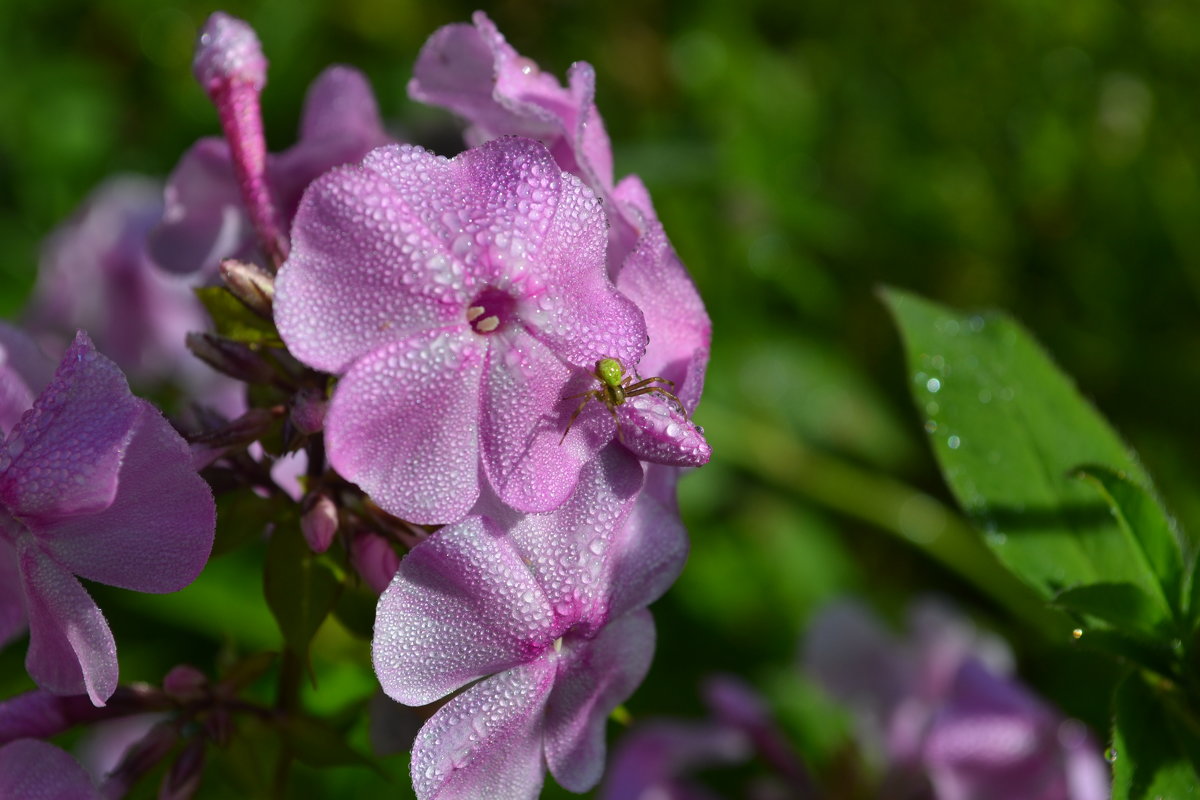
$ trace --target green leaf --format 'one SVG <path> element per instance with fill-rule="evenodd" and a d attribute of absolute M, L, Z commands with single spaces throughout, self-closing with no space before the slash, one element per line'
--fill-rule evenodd
<path fill-rule="evenodd" d="M 1077 469 L 1077 475 L 1093 483 L 1103 496 L 1122 531 L 1128 538 L 1135 554 L 1144 561 L 1146 568 L 1158 578 L 1162 600 L 1175 616 L 1181 613 L 1183 571 L 1183 560 L 1178 536 L 1173 522 L 1160 504 L 1147 490 L 1131 481 L 1127 475 L 1101 466 L 1085 466 Z"/>
<path fill-rule="evenodd" d="M 1096 583 L 1069 589 L 1056 596 L 1053 602 L 1064 609 L 1088 616 L 1106 623 L 1119 630 L 1139 632 L 1153 637 L 1161 633 L 1164 626 L 1169 620 L 1161 603 L 1133 584 L 1127 583 Z"/>
<path fill-rule="evenodd" d="M 317 630 L 333 608 L 339 596 L 341 584 L 331 569 L 310 551 L 295 525 L 282 524 L 272 536 L 268 546 L 264 575 L 264 591 L 267 603 L 278 624 L 287 647 L 307 665 L 309 645 Z"/>
<path fill-rule="evenodd" d="M 224 286 L 196 287 L 195 293 L 212 319 L 217 333 L 221 336 L 244 343 L 256 343 L 268 346 L 284 346 L 272 322 L 258 315 L 249 309 Z"/>
<path fill-rule="evenodd" d="M 288 748 L 299 760 L 312 766 L 321 767 L 348 765 L 360 765 L 375 766 L 372 761 L 349 746 L 344 735 L 319 719 L 297 715 L 288 715 L 279 721 L 279 731 Z"/>
<path fill-rule="evenodd" d="M 1192 721 L 1186 719 L 1172 705 L 1172 696 L 1149 685 L 1139 673 L 1133 673 L 1118 688 L 1114 699 L 1113 764 L 1114 771 L 1113 800 L 1143 800 L 1200 798 L 1200 780 L 1195 769 L 1200 746 Z"/>
<path fill-rule="evenodd" d="M 1151 595 L 1158 591 L 1158 581 L 1096 493 L 1069 475 L 1080 464 L 1100 464 L 1146 486 L 1150 483 L 1124 443 L 1027 332 L 1012 319 L 1000 313 L 962 314 L 901 291 L 889 290 L 883 294 L 903 334 L 913 394 L 947 484 L 1000 560 L 1048 599 L 1066 588 L 1095 583 L 1132 583 Z"/>
<path fill-rule="evenodd" d="M 222 555 L 263 536 L 268 526 L 280 519 L 284 512 L 279 503 L 272 499 L 259 496 L 246 487 L 217 496 L 217 525 L 212 557 Z"/>

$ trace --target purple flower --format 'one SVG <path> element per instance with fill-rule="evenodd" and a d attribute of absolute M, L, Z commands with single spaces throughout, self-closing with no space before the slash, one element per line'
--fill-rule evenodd
<path fill-rule="evenodd" d="M 735 727 L 715 722 L 687 722 L 671 720 L 655 720 L 637 726 L 620 741 L 599 796 L 601 800 L 622 800 L 646 798 L 657 800 L 709 800 L 716 796 L 686 776 L 690 773 L 720 765 L 734 765 L 749 761 L 753 749 L 748 737 Z"/>
<path fill-rule="evenodd" d="M 185 346 L 186 333 L 207 328 L 207 319 L 188 281 L 161 273 L 146 253 L 146 236 L 162 215 L 162 186 L 151 179 L 135 176 L 117 176 L 96 187 L 80 210 L 46 240 L 39 266 L 38 282 L 28 316 L 29 330 L 54 340 L 59 353 L 81 327 L 90 331 L 99 349 L 112 359 L 136 382 L 157 382 L 172 377 L 183 378 L 190 388 L 207 393 L 215 387 L 214 372 L 190 356 Z"/>
<path fill-rule="evenodd" d="M 390 513 L 418 523 L 450 522 L 463 516 L 479 496 L 481 472 L 503 501 L 523 511 L 547 511 L 563 503 L 574 487 L 582 464 L 616 432 L 610 418 L 603 429 L 587 420 L 602 420 L 608 413 L 583 415 L 560 445 L 580 385 L 596 386 L 590 370 L 604 357 L 637 366 L 645 349 L 645 324 L 640 310 L 613 287 L 604 270 L 605 222 L 592 194 L 575 178 L 560 172 L 543 146 L 527 139 L 496 140 L 448 160 L 409 145 L 376 149 L 358 166 L 335 170 L 312 184 L 296 216 L 292 254 L 279 273 L 275 305 L 277 325 L 290 350 L 307 365 L 342 376 L 324 420 L 330 461 L 341 474 L 359 485 Z"/>
<path fill-rule="evenodd" d="M 480 502 L 479 512 L 432 535 L 408 554 L 378 606 L 373 652 L 376 673 L 387 695 L 406 705 L 425 705 L 471 683 L 430 718 L 417 737 L 412 756 L 412 775 L 418 798 L 536 797 L 547 767 L 563 787 L 582 792 L 597 783 L 604 763 L 604 723 L 608 714 L 631 694 L 649 667 L 654 644 L 654 626 L 645 606 L 664 592 L 682 568 L 687 540 L 676 520 L 659 516 L 654 498 L 643 492 L 640 464 L 624 449 L 612 444 L 585 466 L 575 493 L 562 507 L 550 513 L 519 515 L 490 497 Z"/>
<path fill-rule="evenodd" d="M 0 797 L 33 800 L 101 800 L 102 796 L 83 767 L 67 753 L 53 745 L 33 739 L 22 739 L 0 747 Z"/>
<path fill-rule="evenodd" d="M 627 176 L 614 187 L 610 144 L 594 101 L 594 73 L 590 65 L 579 61 L 570 68 L 567 88 L 511 47 L 486 15 L 477 11 L 471 24 L 451 24 L 435 32 L 426 43 L 415 66 L 408 93 L 415 99 L 450 109 L 469 121 L 468 141 L 476 143 L 507 135 L 519 135 L 542 140 L 550 150 L 560 168 L 583 179 L 602 200 L 609 223 L 608 267 L 618 289 L 637 304 L 645 316 L 649 344 L 638 370 L 642 375 L 663 377 L 675 382 L 675 393 L 690 413 L 696 408 L 709 355 L 711 323 L 695 287 L 657 219 L 648 191 L 637 176 Z"/>
<path fill-rule="evenodd" d="M 382 128 L 375 100 L 365 78 L 356 70 L 341 65 L 328 68 L 313 82 L 306 98 L 297 145 L 278 155 L 257 154 L 261 146 L 261 121 L 258 115 L 257 95 L 265 81 L 265 61 L 258 63 L 246 54 L 247 48 L 257 49 L 257 38 L 244 22 L 216 13 L 205 28 L 213 38 L 197 47 L 197 75 L 222 112 L 222 121 L 237 150 L 234 159 L 224 138 L 202 138 L 184 156 L 170 176 L 165 193 L 166 205 L 161 224 L 150 235 L 150 253 L 160 266 L 175 273 L 213 272 L 222 258 L 250 259 L 258 250 L 256 226 L 265 230 L 271 248 L 286 248 L 278 240 L 294 214 L 304 190 L 313 179 L 333 167 L 356 161 L 370 150 L 391 141 Z M 249 192 L 254 200 L 248 212 L 245 192 Z M 246 174 L 235 177 L 235 167 Z M 262 81 L 252 81 L 261 72 Z"/>
<path fill-rule="evenodd" d="M 980 636 L 970 626 L 936 604 L 917 605 L 910 618 L 911 637 L 899 642 L 862 609 L 849 604 L 834 606 L 824 612 L 811 627 L 805 649 L 807 668 L 830 692 L 856 709 L 865 733 L 883 749 L 894 770 L 924 772 L 939 800 L 1103 800 L 1108 797 L 1107 771 L 1093 741 L 1079 722 L 1064 719 L 1009 676 L 1012 659 L 1001 642 Z"/>
<path fill-rule="evenodd" d="M 86 334 L 79 333 L 50 383 L 8 435 L 0 449 L 0 539 L 16 553 L 17 579 L 31 631 L 26 667 L 41 687 L 59 694 L 86 694 L 100 706 L 117 688 L 117 664 L 114 639 L 104 618 L 75 576 L 148 593 L 176 591 L 191 582 L 205 565 L 213 540 L 215 509 L 210 489 L 191 468 L 187 445 L 155 408 L 131 394 L 117 365 L 96 352 Z"/>

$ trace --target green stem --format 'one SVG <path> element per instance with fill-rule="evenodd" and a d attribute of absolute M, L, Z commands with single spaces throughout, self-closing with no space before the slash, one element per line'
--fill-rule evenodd
<path fill-rule="evenodd" d="M 300 707 L 300 695 L 303 676 L 303 663 L 286 645 L 282 652 L 276 708 L 281 717 L 297 713 Z M 286 742 L 281 749 L 276 766 L 274 780 L 274 796 L 281 799 L 285 796 L 293 756 Z"/>
<path fill-rule="evenodd" d="M 743 417 L 707 400 L 701 414 L 717 460 L 735 465 L 784 490 L 800 494 L 812 502 L 895 535 L 974 584 L 1038 632 L 1052 640 L 1060 639 L 1073 627 L 1065 616 L 1050 607 L 1030 588 L 1002 566 L 976 533 L 961 517 L 934 498 L 899 481 L 809 447 L 785 430 Z"/>

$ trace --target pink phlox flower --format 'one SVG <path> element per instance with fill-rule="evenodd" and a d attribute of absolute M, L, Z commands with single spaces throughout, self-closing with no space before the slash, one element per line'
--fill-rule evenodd
<path fill-rule="evenodd" d="M 207 317 L 192 290 L 193 282 L 161 272 L 147 254 L 147 235 L 162 216 L 162 183 L 142 176 L 125 175 L 108 179 L 94 190 L 74 216 L 50 235 L 43 247 L 35 293 L 26 316 L 29 330 L 50 344 L 52 352 L 62 352 L 80 328 L 90 331 L 98 349 L 114 360 L 135 383 L 151 384 L 178 379 L 194 398 L 232 410 L 238 406 L 233 383 L 192 357 L 185 345 L 185 334 L 208 327 Z"/>
<path fill-rule="evenodd" d="M 223 138 L 202 138 L 185 154 L 168 179 L 165 191 L 165 207 L 160 224 L 149 235 L 149 253 L 160 266 L 171 272 L 213 274 L 222 258 L 254 259 L 259 253 L 254 231 L 246 211 L 232 165 L 229 148 Z M 363 74 L 348 66 L 332 66 L 323 71 L 310 86 L 305 102 L 297 144 L 280 154 L 267 156 L 266 181 L 285 224 L 291 220 L 305 188 L 319 175 L 338 165 L 355 162 L 372 149 L 392 141 L 383 128 L 373 94 Z"/>
<path fill-rule="evenodd" d="M 613 443 L 585 466 L 572 498 L 554 512 L 520 515 L 491 498 L 482 499 L 474 514 L 435 533 L 408 553 L 378 606 L 373 651 L 376 673 L 387 695 L 406 705 L 425 705 L 467 686 L 432 716 L 417 736 L 412 759 L 412 775 L 418 798 L 497 797 L 536 798 L 547 766 L 560 784 L 573 791 L 585 791 L 599 780 L 604 763 L 604 719 L 641 683 L 652 657 L 655 627 L 645 606 L 662 594 L 680 573 L 687 552 L 686 535 L 676 519 L 659 515 L 654 498 L 642 492 L 642 468 L 627 451 Z"/>
<path fill-rule="evenodd" d="M 87 335 L 80 331 L 49 384 L 7 436 L 0 451 L 0 539 L 16 553 L 16 578 L 31 632 L 26 667 L 38 685 L 57 694 L 86 694 L 100 706 L 116 689 L 118 668 L 113 637 L 103 616 L 75 576 L 137 591 L 168 592 L 183 588 L 200 573 L 212 547 L 216 510 L 209 486 L 192 470 L 187 445 L 154 407 L 131 394 L 119 367 L 96 351 Z"/>
<path fill-rule="evenodd" d="M 605 221 L 592 193 L 575 178 L 560 172 L 543 145 L 527 139 L 498 139 L 448 160 L 411 145 L 375 149 L 359 166 L 336 169 L 315 182 L 305 195 L 294 224 L 291 255 L 279 272 L 275 303 L 276 323 L 291 352 L 310 367 L 341 375 L 324 423 L 330 462 L 340 474 L 362 487 L 384 510 L 415 523 L 447 523 L 463 517 L 479 495 L 481 474 L 505 503 L 524 511 L 547 511 L 567 500 L 582 466 L 613 434 L 580 421 L 559 444 L 577 400 L 570 400 L 572 379 L 587 378 L 597 360 L 610 357 L 635 366 L 641 359 L 647 337 L 641 311 L 611 285 L 604 268 Z"/>
<path fill-rule="evenodd" d="M 0 748 L 0 797 L 27 800 L 102 800 L 102 796 L 82 765 L 64 751 L 54 745 L 34 739 L 20 739 Z"/>
<path fill-rule="evenodd" d="M 810 628 L 805 648 L 806 669 L 832 694 L 853 706 L 867 741 L 874 743 L 893 770 L 923 772 L 939 800 L 1103 800 L 1108 797 L 1107 772 L 1094 741 L 1080 722 L 1065 719 L 1011 677 L 1012 657 L 1001 641 L 980 634 L 954 614 L 936 603 L 921 603 L 910 614 L 910 638 L 902 641 L 883 629 L 867 611 L 850 604 L 835 605 L 823 612 Z"/>

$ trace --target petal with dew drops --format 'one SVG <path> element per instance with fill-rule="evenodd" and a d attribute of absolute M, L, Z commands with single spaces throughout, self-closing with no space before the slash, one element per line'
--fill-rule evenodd
<path fill-rule="evenodd" d="M 542 735 L 544 707 L 555 681 L 555 662 L 547 657 L 513 668 L 474 685 L 453 699 L 432 716 L 418 734 L 413 747 L 411 766 L 414 788 L 419 800 L 473 800 L 477 798 L 532 799 L 538 797 L 544 778 L 543 740 Z"/>
<path fill-rule="evenodd" d="M 277 277 L 274 310 L 279 332 L 293 354 L 311 367 L 334 373 L 344 372 L 357 358 L 425 329 L 457 323 L 464 324 L 468 287 L 461 260 L 453 253 L 458 232 L 442 222 L 444 214 L 470 205 L 462 186 L 450 178 L 453 163 L 417 147 L 397 145 L 372 150 L 360 165 L 335 168 L 314 181 L 304 193 L 292 226 L 292 251 Z"/>
<path fill-rule="evenodd" d="M 606 578 L 610 596 L 608 611 L 614 618 L 645 606 L 661 597 L 680 575 L 686 562 L 689 546 L 687 534 L 672 496 L 669 500 L 664 500 L 662 491 L 657 491 L 665 482 L 673 485 L 676 469 L 659 465 L 646 465 L 644 488 L 615 535 Z"/>
<path fill-rule="evenodd" d="M 593 639 L 564 638 L 557 678 L 546 707 L 545 752 L 550 771 L 562 786 L 573 792 L 585 792 L 597 784 L 603 772 L 605 755 L 604 727 L 608 716 L 617 706 L 627 700 L 646 675 L 653 657 L 655 634 L 653 619 L 648 611 L 640 610 L 610 623 Z"/>
<path fill-rule="evenodd" d="M 29 618 L 30 642 L 26 660 L 27 671 L 39 686 L 57 694 L 88 694 L 94 705 L 102 706 L 117 688 L 118 666 L 115 643 L 110 629 L 99 608 L 74 576 L 64 569 L 26 537 L 18 545 L 18 557 Z"/>
<path fill-rule="evenodd" d="M 631 452 L 644 461 L 672 466 L 702 466 L 710 460 L 712 451 L 698 426 L 681 412 L 674 402 L 656 392 L 629 398 L 616 409 L 619 426 L 619 439 Z"/>
<path fill-rule="evenodd" d="M 117 492 L 120 466 L 140 410 L 140 401 L 131 394 L 122 372 L 113 362 L 98 353 L 85 333 L 80 332 L 60 363 L 53 381 L 35 402 L 33 409 L 13 428 L 7 441 L 8 460 L 0 460 L 0 500 L 11 512 L 31 522 L 99 511 L 111 504 Z"/>
<path fill-rule="evenodd" d="M 482 517 L 471 517 L 442 529 L 410 551 L 378 605 L 373 646 L 374 669 L 387 695 L 407 705 L 425 705 L 472 681 L 514 666 L 551 645 L 553 616 L 545 596 L 521 553 L 503 530 Z"/>
<path fill-rule="evenodd" d="M 33 739 L 20 739 L 0 748 L 0 797 L 24 800 L 101 800 L 102 796 L 81 764 L 65 751 L 51 744 Z"/>
<path fill-rule="evenodd" d="M 431 329 L 383 347 L 355 363 L 339 383 L 332 398 L 326 420 L 327 447 L 331 464 L 342 476 L 362 487 L 385 511 L 420 524 L 449 523 L 464 516 L 478 496 L 479 382 L 485 354 L 476 336 L 464 328 Z"/>
<path fill-rule="evenodd" d="M 621 447 L 610 444 L 584 466 L 577 485 L 571 496 L 561 507 L 550 513 L 521 515 L 510 525 L 508 534 L 544 590 L 562 629 L 582 620 L 599 626 L 608 620 L 611 586 L 608 580 L 610 563 L 618 555 L 614 551 L 614 539 L 634 505 L 642 485 L 642 469 L 637 460 Z"/>
<path fill-rule="evenodd" d="M 563 399 L 572 373 L 547 347 L 521 329 L 498 332 L 492 336 L 483 381 L 482 449 L 484 470 L 492 487 L 504 502 L 521 511 L 540 512 L 552 510 L 567 500 L 577 483 L 580 468 L 605 442 L 584 420 L 578 420 L 564 438 L 570 412 L 580 401 Z"/>
<path fill-rule="evenodd" d="M 143 400 L 134 399 L 141 408 L 121 464 L 117 493 L 111 505 L 98 513 L 54 522 L 32 530 L 55 559 L 80 577 L 137 591 L 163 593 L 179 590 L 196 578 L 208 560 L 214 537 L 216 514 L 212 493 L 206 482 L 193 470 L 187 445 L 162 414 Z"/>
<path fill-rule="evenodd" d="M 197 142 L 183 157 L 170 175 L 164 191 L 165 207 L 162 222 L 150 232 L 147 243 L 150 257 L 166 271 L 179 274 L 214 272 L 221 258 L 248 258 L 253 252 L 253 234 L 250 222 L 243 209 L 240 193 L 234 176 L 228 148 L 223 139 L 205 138 Z"/>

